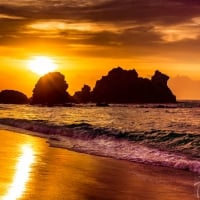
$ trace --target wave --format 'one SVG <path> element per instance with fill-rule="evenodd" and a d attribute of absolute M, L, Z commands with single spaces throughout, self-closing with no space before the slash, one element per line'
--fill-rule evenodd
<path fill-rule="evenodd" d="M 190 134 L 186 133 L 182 134 L 167 131 L 151 130 L 147 132 L 123 132 L 118 130 L 95 127 L 87 123 L 83 123 L 64 125 L 58 125 L 50 123 L 45 120 L 30 120 L 22 119 L 0 118 L 0 124 L 6 125 L 34 132 L 41 133 L 41 136 L 46 137 L 50 145 L 54 147 L 58 147 L 85 153 L 109 157 L 148 164 L 172 167 L 178 169 L 183 169 L 200 174 L 200 161 L 199 157 L 200 143 L 200 139 L 199 135 Z"/>

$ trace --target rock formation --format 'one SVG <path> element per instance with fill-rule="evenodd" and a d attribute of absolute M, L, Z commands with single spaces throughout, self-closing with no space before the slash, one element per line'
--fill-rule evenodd
<path fill-rule="evenodd" d="M 41 77 L 37 82 L 34 89 L 33 88 L 32 102 L 30 103 L 35 104 L 41 104 L 45 105 L 52 106 L 56 104 L 64 104 L 70 101 L 70 97 L 67 91 L 68 85 L 65 80 L 65 77 L 59 72 L 51 72 Z"/>
<path fill-rule="evenodd" d="M 73 97 L 76 103 L 87 103 L 91 101 L 91 90 L 90 86 L 86 85 L 84 85 L 82 89 L 80 90 L 82 91 L 75 92 L 74 96 Z"/>
<path fill-rule="evenodd" d="M 26 95 L 21 92 L 14 90 L 2 90 L 0 93 L 0 103 L 7 104 L 26 104 L 28 103 L 28 99 Z"/>
<path fill-rule="evenodd" d="M 176 103 L 176 98 L 168 87 L 167 84 L 169 77 L 165 75 L 158 71 L 157 70 L 150 80 L 145 78 L 140 78 L 135 70 L 124 70 L 120 67 L 112 69 L 107 76 L 103 76 L 100 80 L 97 81 L 95 86 L 91 94 L 93 103 L 94 102 L 120 103 Z"/>

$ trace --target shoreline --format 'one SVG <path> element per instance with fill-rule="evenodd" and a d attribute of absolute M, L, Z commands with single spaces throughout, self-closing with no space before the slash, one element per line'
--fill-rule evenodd
<path fill-rule="evenodd" d="M 21 190 L 21 199 L 66 199 L 83 200 L 94 199 L 98 200 L 115 199 L 123 200 L 126 199 L 150 200 L 154 199 L 171 200 L 192 200 L 197 198 L 197 187 L 193 185 L 198 182 L 198 177 L 190 172 L 171 168 L 148 165 L 109 158 L 74 152 L 59 148 L 50 148 L 45 139 L 32 136 L 29 134 L 20 134 L 15 131 L 1 129 L 1 140 L 5 141 L 2 145 L 0 150 L 1 154 L 0 161 L 2 168 L 0 186 L 4 187 L 0 191 L 0 195 L 9 196 L 9 184 L 14 185 L 13 180 L 14 174 L 16 173 L 15 168 L 11 170 L 22 156 L 21 147 L 28 145 L 33 149 L 34 162 L 27 173 L 30 173 L 30 179 L 25 182 L 26 187 Z M 5 185 L 5 177 L 7 181 Z M 23 165 L 22 170 L 24 171 Z"/>
<path fill-rule="evenodd" d="M 147 147 L 143 145 L 128 141 L 124 140 L 112 140 L 109 137 L 105 138 L 94 138 L 91 140 L 76 138 L 68 136 L 65 136 L 57 134 L 51 134 L 36 132 L 20 128 L 7 125 L 0 124 L 0 129 L 5 130 L 11 131 L 22 134 L 29 135 L 46 139 L 46 141 L 50 147 L 59 148 L 81 153 L 103 157 L 113 158 L 119 160 L 125 160 L 131 162 L 146 164 L 146 165 L 159 166 L 177 169 L 182 170 L 189 171 L 196 174 L 200 174 L 200 161 L 189 159 L 185 156 L 169 152 L 163 151 L 153 148 Z"/>

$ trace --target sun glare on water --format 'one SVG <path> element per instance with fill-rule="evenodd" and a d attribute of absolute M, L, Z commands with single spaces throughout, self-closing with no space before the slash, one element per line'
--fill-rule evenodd
<path fill-rule="evenodd" d="M 57 65 L 55 64 L 54 60 L 49 57 L 43 56 L 36 56 L 32 58 L 28 61 L 28 66 L 29 70 L 39 75 L 43 75 L 50 72 L 55 71 L 57 69 Z"/>

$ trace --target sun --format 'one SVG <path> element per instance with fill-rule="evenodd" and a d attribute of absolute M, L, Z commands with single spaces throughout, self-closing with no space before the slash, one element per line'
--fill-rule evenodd
<path fill-rule="evenodd" d="M 56 70 L 57 69 L 57 65 L 55 64 L 54 60 L 49 57 L 45 56 L 36 56 L 34 57 L 29 60 L 28 61 L 28 66 L 29 70 L 39 75 L 43 75 Z"/>

